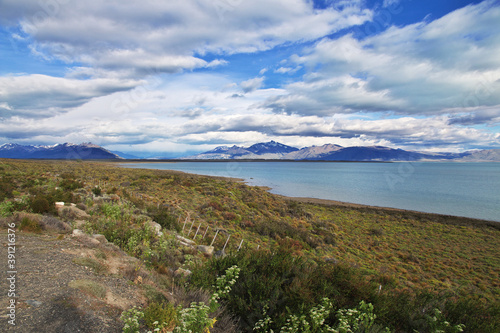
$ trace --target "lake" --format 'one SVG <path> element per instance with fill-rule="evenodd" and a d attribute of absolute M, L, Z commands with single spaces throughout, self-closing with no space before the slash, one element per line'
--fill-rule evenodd
<path fill-rule="evenodd" d="M 411 162 L 384 163 L 294 162 L 224 162 L 177 162 L 173 163 L 147 162 L 122 164 L 123 167 L 174 170 L 203 175 L 242 178 L 248 185 L 266 186 L 271 188 L 270 192 L 287 196 L 319 198 L 359 204 L 413 210 L 417 211 L 483 219 L 500 222 L 500 163 Z"/>

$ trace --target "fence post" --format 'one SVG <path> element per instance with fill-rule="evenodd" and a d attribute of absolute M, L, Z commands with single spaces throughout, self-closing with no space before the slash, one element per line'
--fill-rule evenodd
<path fill-rule="evenodd" d="M 188 233 L 187 235 L 188 237 L 190 233 L 194 224 L 195 220 L 193 220 L 193 221 L 190 228 Z"/>
<path fill-rule="evenodd" d="M 237 251 L 239 251 L 241 247 L 244 240 L 245 239 L 242 239 L 237 249 Z"/>
<path fill-rule="evenodd" d="M 208 231 L 209 227 L 208 225 L 203 235 L 202 240 L 204 239 Z"/>
<path fill-rule="evenodd" d="M 200 223 L 195 234 L 193 238 L 193 241 L 195 239 L 198 233 L 201 226 L 201 223 Z"/>
<path fill-rule="evenodd" d="M 212 246 L 219 232 L 219 230 L 217 230 L 211 243 L 210 246 Z"/>
<path fill-rule="evenodd" d="M 182 233 L 184 233 L 184 229 L 188 219 L 188 217 L 187 215 L 182 229 Z"/>
<path fill-rule="evenodd" d="M 229 240 L 231 235 L 229 234 L 227 239 L 222 250 L 223 251 L 224 251 Z"/>

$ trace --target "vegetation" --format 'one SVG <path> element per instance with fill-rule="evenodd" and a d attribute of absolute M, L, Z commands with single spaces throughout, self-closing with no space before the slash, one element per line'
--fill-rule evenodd
<path fill-rule="evenodd" d="M 357 332 L 383 332 L 387 329 L 397 332 L 492 332 L 500 330 L 500 236 L 500 224 L 468 219 L 381 209 L 338 207 L 299 202 L 273 195 L 260 188 L 221 178 L 196 176 L 169 171 L 126 169 L 108 163 L 61 161 L 26 161 L 0 160 L 0 226 L 13 221 L 22 232 L 39 232 L 50 229 L 64 234 L 75 222 L 75 214 L 90 214 L 82 229 L 90 235 L 100 234 L 140 261 L 124 276 L 133 281 L 139 278 L 141 270 L 147 269 L 158 275 L 156 281 L 142 286 L 148 303 L 143 309 L 131 309 L 122 315 L 126 332 L 153 330 L 167 332 L 254 332 Z M 219 257 L 203 254 L 195 248 L 179 244 L 176 234 L 195 240 L 198 245 L 213 245 L 217 251 L 225 246 L 226 256 Z M 77 263 L 102 274 L 107 273 L 105 252 L 98 259 L 80 259 Z M 98 286 L 80 281 L 73 286 L 99 297 L 104 297 Z M 55 201 L 75 205 L 73 215 L 56 211 Z M 162 234 L 155 229 L 154 221 L 162 227 Z M 190 277 L 173 273 L 191 271 Z"/>

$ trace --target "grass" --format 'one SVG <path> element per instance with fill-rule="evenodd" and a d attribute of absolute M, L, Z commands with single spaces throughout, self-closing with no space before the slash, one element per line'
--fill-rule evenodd
<path fill-rule="evenodd" d="M 73 288 L 78 289 L 88 294 L 100 299 L 104 299 L 106 295 L 107 289 L 106 291 L 106 287 L 94 281 L 86 279 L 82 279 L 78 280 L 74 280 L 70 281 L 69 286 L 69 287 Z"/>
<path fill-rule="evenodd" d="M 105 274 L 108 272 L 108 268 L 105 265 L 94 259 L 85 257 L 77 257 L 72 260 L 72 262 L 78 265 L 79 265 L 91 268 L 95 273 L 100 274 Z"/>

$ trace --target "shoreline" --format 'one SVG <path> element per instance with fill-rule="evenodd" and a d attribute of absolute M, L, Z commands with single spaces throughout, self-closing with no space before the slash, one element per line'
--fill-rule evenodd
<path fill-rule="evenodd" d="M 247 186 L 252 186 L 260 188 L 268 192 L 269 194 L 283 198 L 287 200 L 310 204 L 334 207 L 371 211 L 375 211 L 384 212 L 392 214 L 400 214 L 406 216 L 413 216 L 417 215 L 421 217 L 436 220 L 442 223 L 460 225 L 482 225 L 491 227 L 500 230 L 500 221 L 489 220 L 469 217 L 426 212 L 399 208 L 380 206 L 374 206 L 370 205 L 346 202 L 329 199 L 316 198 L 310 197 L 298 197 L 272 193 L 272 188 L 264 185 L 252 185 L 248 183 L 249 181 L 242 178 L 231 177 L 227 176 L 218 176 L 199 174 L 176 170 L 166 169 L 158 169 L 142 168 L 145 170 L 152 170 L 163 171 L 201 177 L 208 177 L 219 180 L 242 183 Z M 119 167 L 124 167 L 130 169 L 142 169 L 136 168 L 119 165 Z"/>

